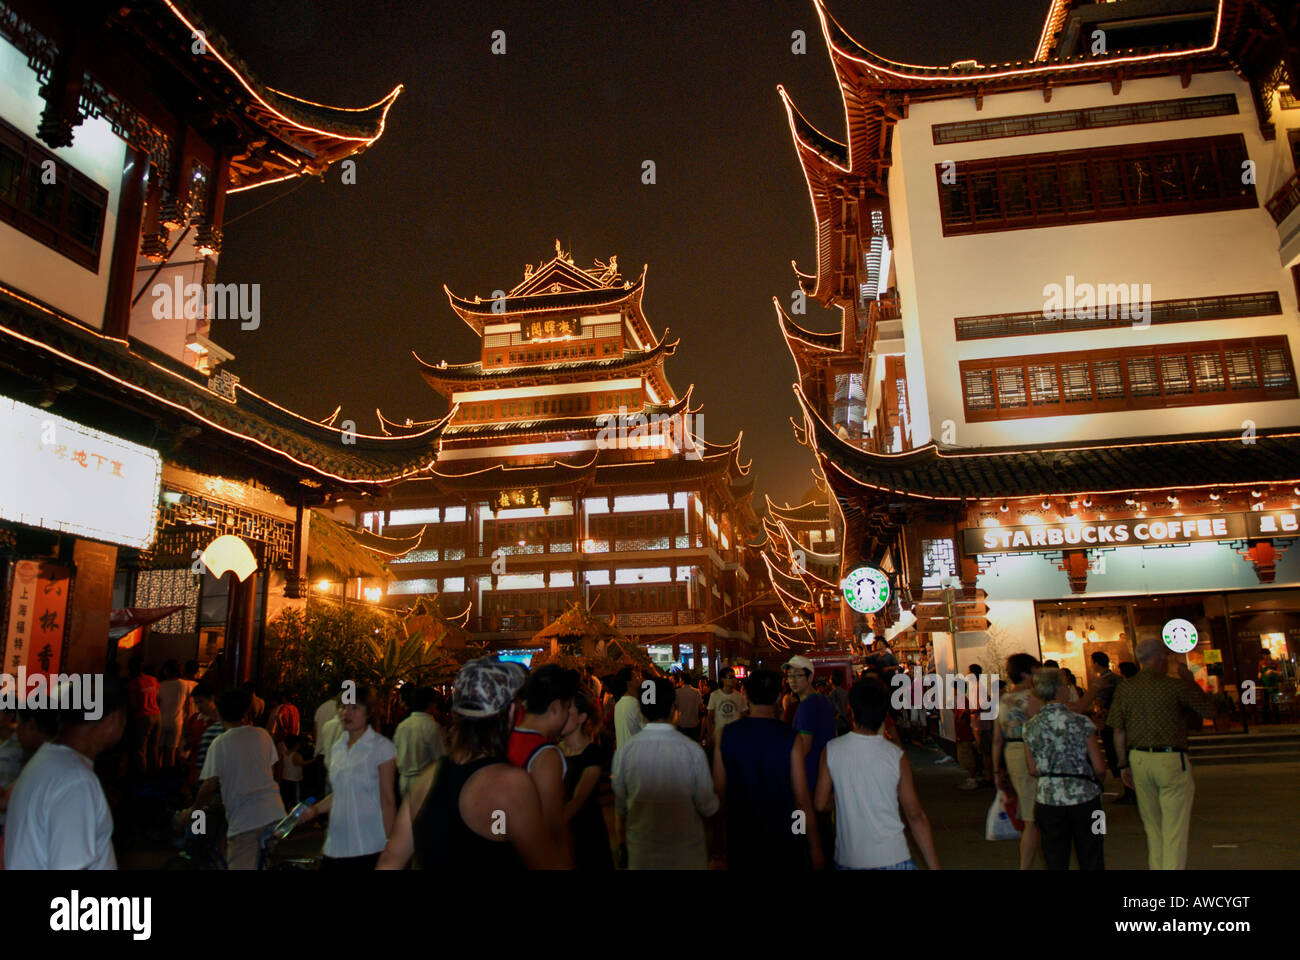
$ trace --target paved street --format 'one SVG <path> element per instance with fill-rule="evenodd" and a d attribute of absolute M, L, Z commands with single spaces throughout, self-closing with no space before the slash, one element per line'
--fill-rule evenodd
<path fill-rule="evenodd" d="M 1300 868 L 1300 842 L 1293 825 L 1300 798 L 1300 762 L 1270 764 L 1205 766 L 1195 769 L 1196 789 L 1188 862 L 1188 869 Z M 957 789 L 965 774 L 953 763 L 936 765 L 939 752 L 913 746 L 908 752 L 916 774 L 918 791 L 934 829 L 937 852 L 944 869 L 1014 869 L 1018 862 L 1016 841 L 990 842 L 984 839 L 984 819 L 994 794 L 991 788 L 967 792 Z M 1136 805 L 1116 805 L 1108 801 L 1103 803 L 1107 818 L 1106 864 L 1109 869 L 1146 869 L 1146 845 Z M 1117 796 L 1118 782 L 1108 777 L 1105 788 Z"/>

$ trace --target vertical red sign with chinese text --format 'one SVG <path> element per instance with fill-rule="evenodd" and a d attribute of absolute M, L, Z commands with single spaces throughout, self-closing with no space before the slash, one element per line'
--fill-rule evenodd
<path fill-rule="evenodd" d="M 14 674 L 20 666 L 26 666 L 28 674 L 55 674 L 60 669 L 66 632 L 72 572 L 71 567 L 47 561 L 21 559 L 15 561 L 10 590 L 2 666 L 4 672 Z"/>

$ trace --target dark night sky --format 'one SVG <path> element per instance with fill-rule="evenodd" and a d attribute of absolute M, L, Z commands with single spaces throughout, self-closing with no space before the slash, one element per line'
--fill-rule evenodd
<path fill-rule="evenodd" d="M 524 263 L 548 259 L 558 236 L 580 266 L 616 253 L 625 278 L 650 264 L 644 307 L 652 326 L 682 340 L 666 371 L 679 393 L 694 382 L 707 439 L 723 443 L 744 429 L 744 453 L 754 459 L 759 491 L 793 503 L 810 485 L 811 457 L 792 438 L 793 364 L 778 333 L 770 298 L 788 299 L 795 285 L 790 260 L 813 270 L 814 233 L 809 200 L 776 89 L 782 83 L 814 125 L 842 140 L 843 114 L 811 0 L 675 0 L 671 2 L 364 0 L 205 0 L 200 8 L 265 83 L 290 94 L 341 106 L 364 106 L 404 83 L 382 138 L 358 159 L 356 185 L 343 185 L 335 168 L 321 181 L 269 186 L 231 197 L 220 281 L 261 283 L 261 324 L 254 332 L 216 323 L 214 338 L 237 356 L 229 367 L 255 390 L 306 415 L 323 418 L 339 403 L 361 433 L 376 433 L 375 406 L 391 418 L 427 419 L 445 412 L 445 403 L 426 386 L 410 353 L 454 363 L 477 359 L 477 339 L 451 310 L 440 287 L 485 298 L 522 280 Z M 830 10 L 861 43 L 892 60 L 943 64 L 966 58 L 1000 62 L 1031 57 L 1048 0 L 832 0 Z M 832 314 L 810 309 L 809 327 L 832 328 Z M 506 31 L 506 55 L 490 53 L 492 30 Z M 807 55 L 791 53 L 791 32 L 807 33 Z M 657 164 L 657 184 L 641 184 L 642 162 Z"/>

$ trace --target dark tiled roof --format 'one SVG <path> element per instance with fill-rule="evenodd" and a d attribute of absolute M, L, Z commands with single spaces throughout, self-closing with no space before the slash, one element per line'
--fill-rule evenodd
<path fill-rule="evenodd" d="M 901 455 L 884 455 L 865 452 L 840 439 L 796 390 L 815 438 L 815 446 L 833 486 L 842 487 L 844 478 L 861 488 L 922 499 L 1024 498 L 1050 494 L 1063 495 L 1295 482 L 1300 479 L 1300 431 L 1258 431 L 1253 444 L 1242 443 L 1241 434 L 1124 440 L 1048 448 L 1019 448 L 940 451 L 934 443 Z"/>
<path fill-rule="evenodd" d="M 152 0 L 151 5 L 158 8 L 158 16 L 165 19 L 175 17 L 184 37 L 184 46 L 188 49 L 192 42 L 192 35 L 185 31 L 181 16 L 203 32 L 205 43 L 234 69 L 272 109 L 294 122 L 321 132 L 347 138 L 371 139 L 378 136 L 383 127 L 384 116 L 399 90 L 392 91 L 385 99 L 364 108 L 344 108 L 311 102 L 283 93 L 262 83 L 219 31 L 206 22 L 191 0 L 169 0 L 176 9 L 174 14 L 162 0 Z"/>
<path fill-rule="evenodd" d="M 207 377 L 143 343 L 106 337 L 64 317 L 0 292 L 0 337 L 6 361 L 32 371 L 59 372 L 78 381 L 77 391 L 132 399 L 134 406 L 144 405 L 159 417 L 192 422 L 232 452 L 226 468 L 239 470 L 235 450 L 286 473 L 343 484 L 387 481 L 422 470 L 434 462 L 442 421 L 421 433 L 400 437 L 375 437 L 349 434 L 345 444 L 345 431 L 300 416 L 237 384 L 234 403 L 207 388 Z"/>

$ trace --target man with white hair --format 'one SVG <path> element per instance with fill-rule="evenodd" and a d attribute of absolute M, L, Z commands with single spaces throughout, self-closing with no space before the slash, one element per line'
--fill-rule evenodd
<path fill-rule="evenodd" d="M 1147 836 L 1149 869 L 1185 869 L 1195 782 L 1187 758 L 1187 711 L 1193 711 L 1206 719 L 1214 714 L 1213 700 L 1197 686 L 1184 660 L 1176 663 L 1177 678 L 1168 672 L 1168 650 L 1159 638 L 1149 638 L 1139 643 L 1136 652 L 1141 668 L 1140 673 L 1117 686 L 1107 722 L 1114 729 L 1114 744 L 1123 783 L 1137 792 L 1139 810 Z"/>

